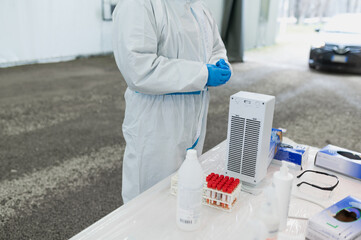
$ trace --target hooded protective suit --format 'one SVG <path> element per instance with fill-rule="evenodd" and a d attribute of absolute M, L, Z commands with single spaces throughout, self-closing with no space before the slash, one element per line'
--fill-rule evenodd
<path fill-rule="evenodd" d="M 209 93 L 206 86 L 208 75 L 207 64 L 214 64 L 222 58 L 227 60 L 226 51 L 213 18 L 203 2 L 196 0 L 122 0 L 118 4 L 113 15 L 114 23 L 114 53 L 117 64 L 128 85 L 125 95 L 126 104 L 125 117 L 123 124 L 123 134 L 126 141 L 126 147 L 123 160 L 123 175 L 122 192 L 123 202 L 127 202 L 177 170 L 184 159 L 187 149 L 193 146 L 201 155 L 205 136 L 208 106 L 209 102 Z"/>

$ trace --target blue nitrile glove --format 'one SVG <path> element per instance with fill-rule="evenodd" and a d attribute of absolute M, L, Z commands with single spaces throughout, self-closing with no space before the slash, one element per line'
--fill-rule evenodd
<path fill-rule="evenodd" d="M 231 72 L 230 69 L 227 69 L 219 67 L 215 65 L 209 64 L 207 64 L 208 72 L 209 73 L 208 76 L 207 86 L 215 87 L 218 86 L 225 84 L 229 80 L 231 76 Z"/>
<path fill-rule="evenodd" d="M 220 59 L 216 64 L 216 66 L 217 66 L 224 69 L 230 69 L 229 65 L 228 65 L 224 59 Z"/>

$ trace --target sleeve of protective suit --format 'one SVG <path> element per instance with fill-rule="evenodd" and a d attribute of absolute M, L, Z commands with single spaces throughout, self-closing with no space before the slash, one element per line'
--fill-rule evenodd
<path fill-rule="evenodd" d="M 123 0 L 118 3 L 117 9 L 114 14 L 114 42 L 114 55 L 121 72 L 131 90 L 147 94 L 163 94 L 179 92 L 190 92 L 203 90 L 206 85 L 208 76 L 208 71 L 205 63 L 181 59 L 170 59 L 164 56 L 157 56 L 157 48 L 161 29 L 157 26 L 161 25 L 155 15 L 154 10 L 149 1 L 133 0 Z"/>
<path fill-rule="evenodd" d="M 230 68 L 233 74 L 233 72 L 232 67 L 228 60 L 227 53 L 225 46 L 222 40 L 219 32 L 218 27 L 215 21 L 211 15 L 209 11 L 208 12 L 206 12 L 210 15 L 207 17 L 211 18 L 210 21 L 212 25 L 213 33 L 213 48 L 212 55 L 209 62 L 211 64 L 216 64 L 220 59 L 224 59 L 230 67 Z"/>

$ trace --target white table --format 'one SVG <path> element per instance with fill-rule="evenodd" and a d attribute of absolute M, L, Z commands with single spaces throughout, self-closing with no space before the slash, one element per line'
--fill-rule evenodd
<path fill-rule="evenodd" d="M 241 191 L 240 200 L 231 213 L 224 212 L 219 210 L 204 206 L 202 211 L 202 227 L 198 230 L 194 232 L 184 232 L 178 229 L 176 225 L 176 197 L 170 194 L 170 190 L 171 176 L 160 182 L 128 203 L 120 207 L 84 230 L 70 240 L 119 240 L 170 239 L 174 240 L 181 239 L 190 239 L 194 240 L 198 239 L 217 240 L 242 239 L 242 234 L 248 230 L 244 228 L 246 221 L 253 216 L 264 199 L 263 193 L 256 196 Z M 349 195 L 361 199 L 361 181 L 344 176 L 340 174 L 335 174 L 339 177 L 340 181 L 338 186 L 331 195 L 324 196 L 322 195 L 317 196 L 316 202 L 327 207 Z M 226 153 L 226 142 L 224 141 L 206 153 L 202 155 L 200 159 L 203 169 L 206 174 L 213 172 L 218 173 L 224 173 Z M 289 216 L 295 216 L 303 218 L 308 218 L 322 210 L 320 206 L 298 198 L 291 197 Z M 294 235 L 305 234 L 307 224 L 307 220 L 289 219 L 287 225 L 286 234 Z M 307 164 L 306 169 L 315 169 L 326 172 L 330 172 L 323 169 L 318 168 L 313 165 L 313 161 L 318 149 L 311 147 Z M 266 185 L 271 183 L 272 176 L 275 171 L 279 169 L 279 165 L 271 164 L 268 170 L 268 174 L 265 180 Z M 284 142 L 292 142 L 288 139 L 284 138 Z M 293 194 L 300 194 L 296 192 Z"/>

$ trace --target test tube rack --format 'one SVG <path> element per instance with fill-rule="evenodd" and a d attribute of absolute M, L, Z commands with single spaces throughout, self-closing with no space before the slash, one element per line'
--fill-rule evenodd
<path fill-rule="evenodd" d="M 203 197 L 203 204 L 214 208 L 229 212 L 231 212 L 236 202 L 239 198 L 239 196 L 241 189 L 241 184 L 239 179 L 230 178 L 227 176 L 211 173 L 206 178 L 206 180 Z"/>
<path fill-rule="evenodd" d="M 241 189 L 241 183 L 239 179 L 230 178 L 227 176 L 211 173 L 206 177 L 206 181 L 203 187 L 203 198 L 202 203 L 207 206 L 227 212 L 231 212 L 239 198 L 240 193 Z M 176 173 L 171 179 L 171 195 L 177 195 L 178 176 Z"/>

